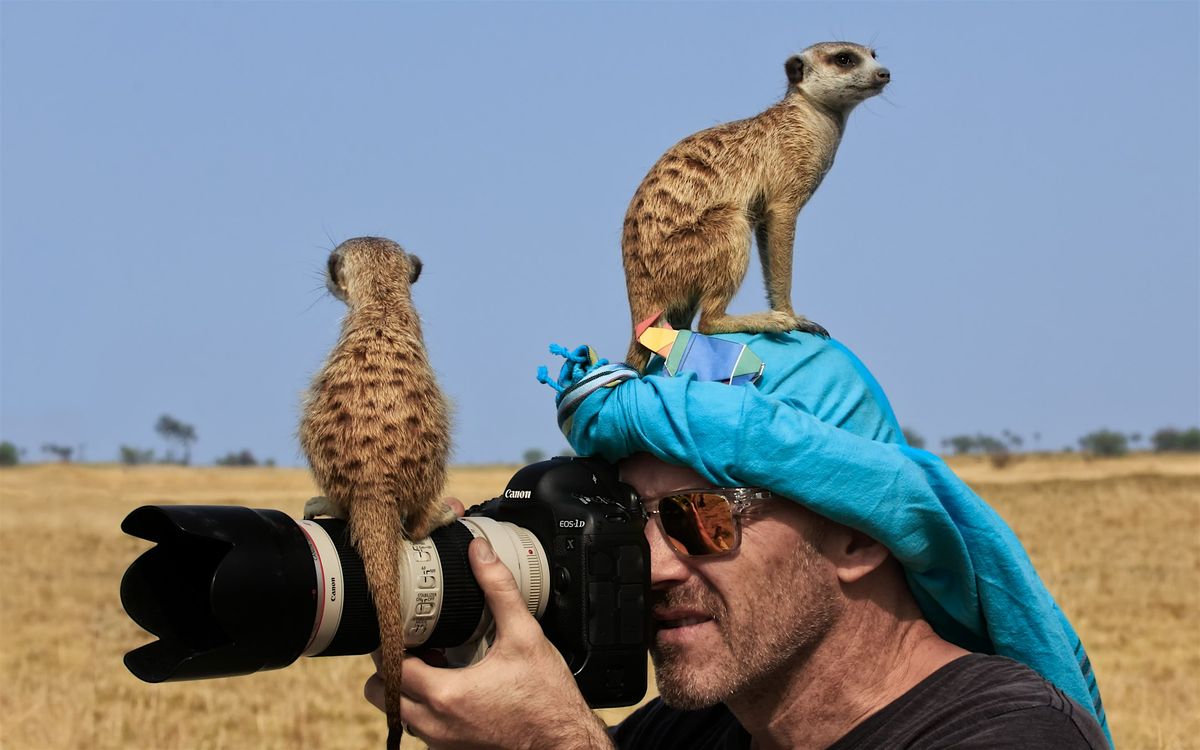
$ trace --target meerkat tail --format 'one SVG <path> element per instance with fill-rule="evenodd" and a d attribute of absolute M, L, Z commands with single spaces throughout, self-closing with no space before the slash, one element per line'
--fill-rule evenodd
<path fill-rule="evenodd" d="M 635 339 L 631 342 L 629 350 L 626 356 L 625 363 L 636 370 L 640 373 L 644 374 L 650 358 L 650 352 Z"/>
<path fill-rule="evenodd" d="M 399 515 L 391 498 L 359 499 L 356 512 L 350 517 L 352 539 L 363 561 L 365 573 L 374 604 L 379 627 L 381 659 L 380 671 L 385 690 L 385 709 L 388 729 L 387 750 L 398 750 L 403 731 L 400 704 L 405 648 L 404 629 L 405 615 L 403 611 L 399 577 L 399 566 L 404 540 L 403 529 Z"/>
<path fill-rule="evenodd" d="M 633 316 L 634 326 L 633 336 L 626 359 L 626 364 L 634 368 L 640 373 L 644 374 L 651 355 L 651 350 L 640 342 L 642 336 L 648 328 L 663 325 L 667 317 L 667 310 L 663 308 L 657 308 L 647 316 L 634 312 Z M 636 307 L 630 305 L 635 311 Z"/>

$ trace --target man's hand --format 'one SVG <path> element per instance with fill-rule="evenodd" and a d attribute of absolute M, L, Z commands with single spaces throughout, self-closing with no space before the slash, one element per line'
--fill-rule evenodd
<path fill-rule="evenodd" d="M 529 613 L 514 578 L 485 539 L 473 539 L 468 549 L 469 562 L 497 626 L 494 642 L 482 660 L 462 669 L 449 669 L 432 666 L 413 654 L 404 659 L 401 712 L 409 731 L 434 748 L 561 748 L 565 750 L 613 747 L 603 724 L 587 706 L 562 656 L 544 636 L 536 620 Z M 363 691 L 367 699 L 382 711 L 384 686 L 378 674 L 368 679 Z M 451 497 L 445 501 L 461 516 L 462 504 Z"/>

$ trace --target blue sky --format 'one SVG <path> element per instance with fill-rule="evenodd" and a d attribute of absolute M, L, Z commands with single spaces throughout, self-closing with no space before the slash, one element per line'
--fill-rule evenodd
<path fill-rule="evenodd" d="M 112 461 L 120 444 L 164 449 L 152 426 L 162 412 L 196 425 L 198 462 L 244 448 L 284 464 L 301 464 L 295 436 L 301 392 L 334 341 L 344 308 L 320 288 L 327 250 L 342 239 L 374 233 L 397 240 L 426 263 L 415 292 L 433 362 L 455 407 L 456 462 L 516 461 L 528 448 L 561 451 L 550 390 L 533 379 L 549 342 L 593 344 L 603 355 L 623 356 L 629 333 L 618 237 L 630 195 L 661 152 L 695 130 L 762 111 L 784 90 L 783 60 L 810 43 L 838 38 L 871 43 L 894 75 L 887 92 L 854 111 L 833 170 L 799 217 L 794 304 L 858 353 L 884 385 L 901 420 L 936 444 L 950 434 L 1010 430 L 1055 450 L 1100 427 L 1142 432 L 1200 423 L 1200 9 L 1196 3 L 548 3 L 1 3 L 0 23 L 0 434 L 40 461 L 43 442 L 83 445 L 86 460 Z M 753 266 L 733 310 L 765 307 L 759 269 Z"/>

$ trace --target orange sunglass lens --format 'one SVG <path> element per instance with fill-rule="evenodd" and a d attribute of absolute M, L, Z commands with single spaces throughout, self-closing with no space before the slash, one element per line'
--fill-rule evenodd
<path fill-rule="evenodd" d="M 659 518 L 664 532 L 676 550 L 694 556 L 712 555 L 727 552 L 733 548 L 735 541 L 732 511 L 729 501 L 722 495 L 698 493 L 690 495 L 675 495 L 662 498 L 659 504 Z"/>

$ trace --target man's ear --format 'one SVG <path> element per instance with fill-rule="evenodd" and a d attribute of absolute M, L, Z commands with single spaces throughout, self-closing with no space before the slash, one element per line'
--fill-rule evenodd
<path fill-rule="evenodd" d="M 789 86 L 795 86 L 803 80 L 804 70 L 804 63 L 801 55 L 794 55 L 785 62 L 785 71 L 787 75 Z"/>
<path fill-rule="evenodd" d="M 887 560 L 891 553 L 886 547 L 868 535 L 839 524 L 831 523 L 821 547 L 827 558 L 835 568 L 839 580 L 844 584 L 851 584 L 859 581 L 878 568 Z"/>

